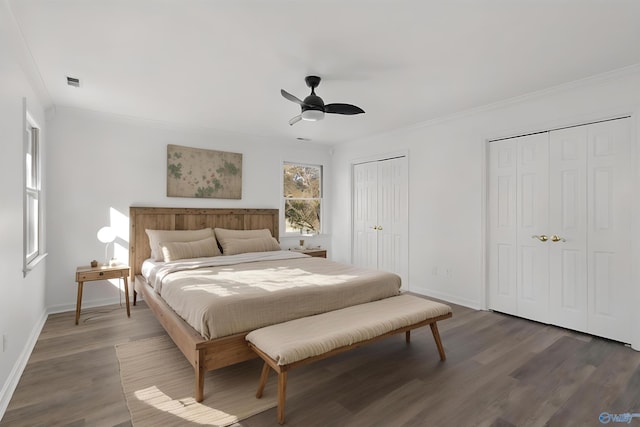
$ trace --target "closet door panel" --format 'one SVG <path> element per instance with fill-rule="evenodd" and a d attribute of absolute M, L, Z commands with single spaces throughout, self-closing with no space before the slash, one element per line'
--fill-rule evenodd
<path fill-rule="evenodd" d="M 377 167 L 376 163 L 367 163 L 355 165 L 353 170 L 354 178 L 354 190 L 353 223 L 354 231 L 353 254 L 353 263 L 358 266 L 376 269 L 378 256 L 377 247 L 377 228 L 378 192 L 378 184 Z"/>
<path fill-rule="evenodd" d="M 587 331 L 587 206 L 586 164 L 587 148 L 587 133 L 586 126 L 582 126 L 550 132 L 550 150 L 549 175 L 550 179 L 549 200 L 549 233 L 558 237 L 549 241 L 549 271 L 550 275 L 549 288 L 549 323 L 581 331 Z"/>
<path fill-rule="evenodd" d="M 580 250 L 564 249 L 560 249 L 558 252 L 560 258 L 558 261 L 562 277 L 553 280 L 561 285 L 558 288 L 559 292 L 555 291 L 553 293 L 554 301 L 560 310 L 574 314 L 581 321 L 575 322 L 576 327 L 584 329 L 586 321 L 584 298 L 585 292 L 584 279 L 584 251 Z M 565 316 L 551 322 L 559 325 L 570 322 L 563 320 Z"/>
<path fill-rule="evenodd" d="M 495 310 L 511 314 L 517 314 L 517 305 L 516 282 L 517 273 L 516 264 L 516 234 L 517 150 L 517 142 L 513 140 L 505 140 L 489 144 L 489 154 L 488 199 L 489 239 L 488 258 L 489 308 Z"/>
<path fill-rule="evenodd" d="M 549 208 L 548 203 L 549 181 L 549 149 L 548 132 L 524 137 L 516 138 L 518 158 L 517 171 L 518 190 L 516 195 L 517 205 L 516 233 L 517 247 L 517 315 L 539 321 L 546 321 L 548 317 L 548 300 L 549 266 L 548 262 L 549 240 L 544 241 L 534 236 L 548 235 Z"/>
<path fill-rule="evenodd" d="M 595 124 L 588 127 L 588 175 L 587 182 L 590 201 L 588 207 L 589 223 L 588 264 L 589 332 L 625 342 L 630 342 L 631 331 L 630 327 L 632 306 L 630 297 L 633 293 L 631 278 L 631 242 L 629 236 L 631 225 L 631 204 L 630 131 L 628 118 Z"/>
<path fill-rule="evenodd" d="M 378 201 L 379 205 L 377 218 L 378 230 L 378 269 L 395 273 L 401 276 L 404 284 L 407 279 L 406 259 L 408 259 L 403 242 L 407 242 L 408 232 L 408 227 L 406 219 L 408 215 L 407 208 L 407 191 L 404 183 L 407 164 L 406 157 L 402 157 L 378 162 Z"/>

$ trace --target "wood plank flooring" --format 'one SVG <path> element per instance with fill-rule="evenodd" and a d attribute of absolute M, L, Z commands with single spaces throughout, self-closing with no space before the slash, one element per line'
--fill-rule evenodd
<path fill-rule="evenodd" d="M 324 426 L 599 426 L 599 413 L 640 413 L 640 354 L 621 344 L 497 313 L 478 311 L 453 305 L 454 318 L 439 323 L 439 327 L 447 357 L 447 362 L 440 362 L 429 327 L 413 331 L 411 345 L 406 345 L 402 335 L 297 369 L 289 375 L 288 390 L 305 391 L 287 400 L 286 426 Z M 119 305 L 83 311 L 80 325 L 74 325 L 74 312 L 52 315 L 48 319 L 0 426 L 130 426 L 131 421 L 121 388 L 114 344 L 165 334 L 145 304 L 141 302 L 133 309 L 130 320 Z M 277 426 L 275 408 L 240 422 L 236 427 Z M 640 419 L 633 419 L 630 425 L 640 424 Z"/>

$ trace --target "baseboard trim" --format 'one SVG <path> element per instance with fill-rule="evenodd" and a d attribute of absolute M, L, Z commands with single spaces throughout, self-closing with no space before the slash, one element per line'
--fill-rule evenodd
<path fill-rule="evenodd" d="M 481 310 L 480 303 L 477 301 L 461 298 L 457 296 L 425 288 L 412 288 L 411 292 L 425 296 L 434 298 L 438 299 L 455 304 L 467 307 L 476 310 Z"/>
<path fill-rule="evenodd" d="M 48 313 L 46 309 L 42 313 L 41 317 L 32 330 L 28 339 L 19 357 L 16 361 L 10 374 L 7 380 L 0 391 L 0 420 L 3 418 L 14 392 L 25 369 L 31 354 L 36 344 L 42 330 L 48 317 Z"/>
<path fill-rule="evenodd" d="M 124 295 L 121 300 L 118 298 L 107 298 L 96 300 L 88 300 L 82 302 L 82 310 L 86 309 L 99 307 L 116 304 L 122 303 L 124 306 L 125 302 Z M 49 314 L 54 314 L 72 311 L 75 311 L 77 305 L 73 304 L 59 304 L 61 305 L 52 306 L 48 307 L 47 312 Z M 132 300 L 132 296 L 130 299 Z"/>

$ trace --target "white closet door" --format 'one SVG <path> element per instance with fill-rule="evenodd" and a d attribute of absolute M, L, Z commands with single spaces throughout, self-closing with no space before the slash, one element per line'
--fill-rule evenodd
<path fill-rule="evenodd" d="M 490 143 L 489 147 L 488 202 L 489 233 L 488 258 L 489 308 L 509 314 L 517 314 L 516 271 L 516 226 L 517 158 L 517 138 Z"/>
<path fill-rule="evenodd" d="M 630 343 L 632 302 L 633 290 L 631 280 L 631 212 L 632 188 L 631 184 L 630 119 L 625 119 L 599 123 L 588 127 L 588 156 L 587 189 L 590 200 L 588 206 L 588 225 L 589 231 L 588 254 L 588 327 L 590 333 Z"/>
<path fill-rule="evenodd" d="M 395 273 L 401 276 L 403 285 L 407 283 L 408 257 L 407 251 L 408 231 L 407 192 L 406 185 L 407 157 L 401 157 L 378 162 L 378 256 L 378 269 Z"/>
<path fill-rule="evenodd" d="M 377 229 L 378 201 L 378 181 L 377 162 L 353 165 L 354 185 L 353 224 L 354 229 L 353 233 L 353 264 L 358 266 L 376 269 L 378 268 Z"/>
<path fill-rule="evenodd" d="M 549 242 L 548 238 L 549 222 L 549 137 L 548 132 L 516 138 L 518 156 L 517 173 L 518 188 L 516 197 L 517 203 L 517 231 L 516 235 L 517 247 L 517 315 L 543 322 L 548 320 L 549 278 Z"/>
<path fill-rule="evenodd" d="M 359 266 L 387 271 L 397 274 L 401 277 L 403 289 L 408 290 L 408 184 L 407 157 L 395 158 L 354 165 L 353 172 L 354 181 L 353 212 L 353 263 Z"/>
<path fill-rule="evenodd" d="M 550 310 L 549 323 L 581 331 L 587 331 L 587 186 L 586 181 L 587 125 L 550 132 L 550 222 L 549 233 L 558 237 L 549 240 L 550 250 Z"/>
<path fill-rule="evenodd" d="M 491 143 L 489 149 L 488 234 L 489 308 L 625 342 L 632 342 L 633 283 L 632 279 L 631 238 L 632 184 L 630 119 L 621 119 L 554 131 L 545 134 L 522 137 Z M 543 235 L 548 239 L 544 242 L 530 237 Z"/>
<path fill-rule="evenodd" d="M 499 311 L 545 322 L 548 315 L 548 243 L 546 235 L 548 228 L 548 133 L 542 133 L 490 143 L 489 162 L 489 266 L 490 308 Z"/>

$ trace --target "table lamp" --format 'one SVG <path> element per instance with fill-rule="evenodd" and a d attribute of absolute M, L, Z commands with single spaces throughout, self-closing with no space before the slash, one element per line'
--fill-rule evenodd
<path fill-rule="evenodd" d="M 108 253 L 109 244 L 115 240 L 116 236 L 115 232 L 111 227 L 105 226 L 100 229 L 97 234 L 97 237 L 100 242 L 105 243 L 105 266 L 110 266 L 113 262 L 115 265 L 115 259 L 109 260 Z"/>

